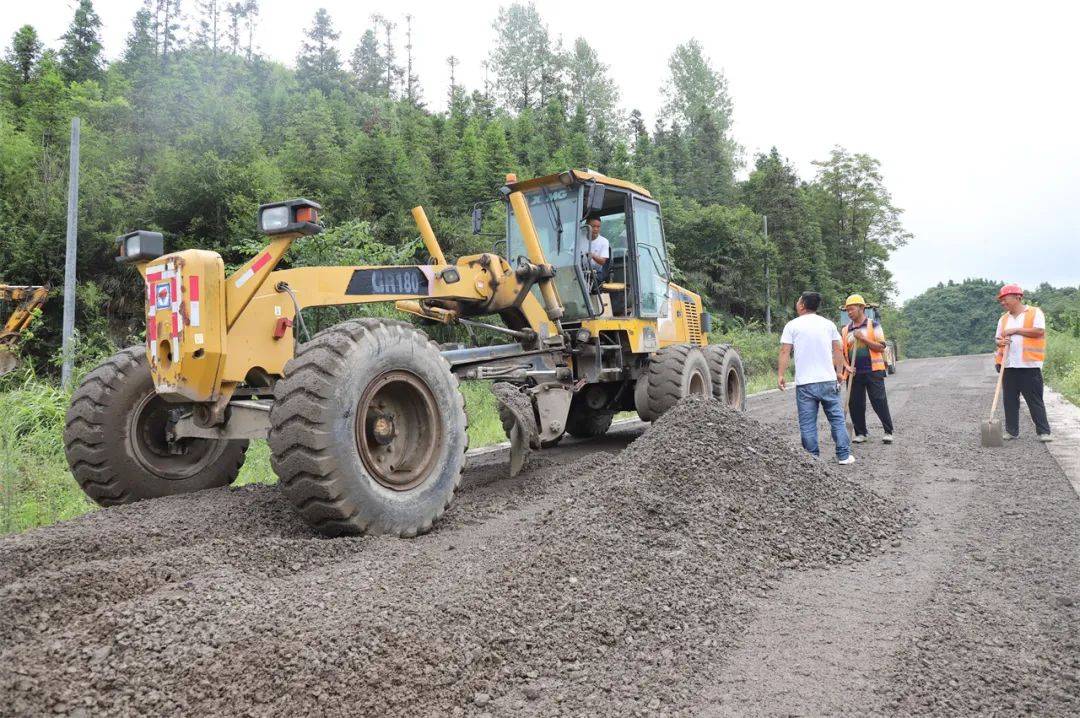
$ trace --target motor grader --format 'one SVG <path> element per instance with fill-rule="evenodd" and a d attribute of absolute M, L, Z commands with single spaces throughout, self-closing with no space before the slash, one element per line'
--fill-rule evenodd
<path fill-rule="evenodd" d="M 658 204 L 643 187 L 588 171 L 568 171 L 521 182 L 509 174 L 495 201 L 506 205 L 506 232 L 492 251 L 447 261 L 421 206 L 412 211 L 431 262 L 414 266 L 277 267 L 292 243 L 320 231 L 317 202 L 299 199 L 263 205 L 257 226 L 269 238 L 266 247 L 227 277 L 219 254 L 194 248 L 165 255 L 161 234 L 137 230 L 118 239 L 118 261 L 135 265 L 146 287 L 146 344 L 123 350 L 88 374 L 73 395 L 63 439 L 73 476 L 92 499 L 105 506 L 228 485 L 238 474 L 250 439 L 266 438 L 283 493 L 310 524 L 327 535 L 365 532 L 410 537 L 427 531 L 446 509 L 459 483 L 468 446 L 466 413 L 459 380 L 490 380 L 511 445 L 511 472 L 519 470 L 525 452 L 553 445 L 566 433 L 582 438 L 604 434 L 618 411 L 631 410 L 651 422 L 687 394 L 710 395 L 738 409 L 745 405 L 744 371 L 737 351 L 728 345 L 708 345 L 709 320 L 699 296 L 672 283 Z M 398 310 L 421 320 L 506 336 L 506 344 L 438 345 L 411 322 L 369 318 L 349 320 L 306 338 L 302 312 L 304 308 L 392 301 Z M 603 268 L 589 259 L 586 220 L 598 219 L 612 249 Z"/>

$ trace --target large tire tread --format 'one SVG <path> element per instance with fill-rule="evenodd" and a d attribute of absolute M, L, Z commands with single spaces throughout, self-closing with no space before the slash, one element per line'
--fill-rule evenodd
<path fill-rule="evenodd" d="M 130 461 L 117 440 L 106 428 L 130 407 L 116 405 L 117 395 L 128 381 L 138 378 L 138 372 L 148 372 L 145 347 L 140 345 L 121 350 L 87 374 L 73 393 L 66 416 L 63 437 L 65 452 L 72 474 L 86 495 L 99 505 L 108 507 L 155 497 L 136 483 L 140 480 L 139 472 L 130 469 Z M 198 479 L 197 489 L 228 485 L 236 478 L 244 462 L 248 441 L 235 441 L 230 443 L 216 463 L 207 467 Z M 176 481 L 175 489 L 192 480 Z"/>
<path fill-rule="evenodd" d="M 284 376 L 275 386 L 275 401 L 271 411 L 271 463 L 285 493 L 301 515 L 319 532 L 332 536 L 367 532 L 374 521 L 349 494 L 347 487 L 355 478 L 332 451 L 334 434 L 326 429 L 328 417 L 333 414 L 337 385 L 346 378 L 346 359 L 361 340 L 369 338 L 386 343 L 414 343 L 418 348 L 440 350 L 437 344 L 408 322 L 364 318 L 346 321 L 320 332 L 304 343 L 285 367 Z M 429 515 L 423 516 L 415 524 L 398 529 L 396 536 L 411 537 L 426 533 L 444 513 L 462 480 L 460 469 L 454 479 L 453 492 Z M 458 381 L 446 363 L 446 368 L 463 424 L 467 430 L 467 417 Z M 468 448 L 467 432 L 463 444 Z"/>

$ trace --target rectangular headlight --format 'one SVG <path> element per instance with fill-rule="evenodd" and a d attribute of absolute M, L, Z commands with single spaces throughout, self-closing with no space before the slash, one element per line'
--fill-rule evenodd
<path fill-rule="evenodd" d="M 278 231 L 287 227 L 290 223 L 291 208 L 287 206 L 276 206 L 263 209 L 260 216 L 260 229 L 265 232 L 271 232 Z"/>
<path fill-rule="evenodd" d="M 152 260 L 164 255 L 164 242 L 162 233 L 138 230 L 119 237 L 116 241 L 119 254 L 116 258 L 116 262 L 127 263 Z"/>
<path fill-rule="evenodd" d="M 267 235 L 290 234 L 311 235 L 319 232 L 323 229 L 318 223 L 318 212 L 320 204 L 301 198 L 262 205 L 259 209 L 258 216 L 258 225 L 259 231 Z"/>

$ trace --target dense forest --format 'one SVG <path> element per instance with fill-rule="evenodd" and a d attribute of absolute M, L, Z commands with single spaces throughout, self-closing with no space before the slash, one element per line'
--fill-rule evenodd
<path fill-rule="evenodd" d="M 1004 282 L 985 279 L 968 279 L 960 283 L 953 282 L 941 283 L 904 303 L 903 318 L 906 341 L 902 352 L 908 357 L 945 356 L 991 352 L 996 325 L 1003 311 L 996 300 L 997 293 Z M 1045 283 L 1026 293 L 1025 301 L 1043 309 L 1049 328 L 1080 338 L 1080 287 L 1055 288 Z"/>
<path fill-rule="evenodd" d="M 766 262 L 771 268 L 774 317 L 786 318 L 799 291 L 817 288 L 832 304 L 852 290 L 887 302 L 894 288 L 886 260 L 908 237 L 875 158 L 841 148 L 823 148 L 814 178 L 802 178 L 779 149 L 748 159 L 733 133 L 735 106 L 723 74 L 693 38 L 673 49 L 652 128 L 639 109 L 621 107 L 616 76 L 585 39 L 554 36 L 532 3 L 505 5 L 492 20 L 493 36 L 481 88 L 457 83 L 458 59 L 446 57 L 445 97 L 425 97 L 414 69 L 413 36 L 423 17 L 374 15 L 356 48 L 340 48 L 333 18 L 322 8 L 311 18 L 292 68 L 259 53 L 259 2 L 148 0 L 133 18 L 125 45 L 114 62 L 105 62 L 100 20 L 90 0 L 81 0 L 59 47 L 48 47 L 31 25 L 16 31 L 0 64 L 0 282 L 62 285 L 69 123 L 75 115 L 82 119 L 77 325 L 84 346 L 124 340 L 140 330 L 141 290 L 133 274 L 113 261 L 115 236 L 136 227 L 164 231 L 169 250 L 191 247 L 215 249 L 232 265 L 244 260 L 259 244 L 253 216 L 259 203 L 301 195 L 322 202 L 329 234 L 292 254 L 292 263 L 421 261 L 408 208 L 423 203 L 451 256 L 490 247 L 469 233 L 469 210 L 475 201 L 491 198 L 508 171 L 526 177 L 582 166 L 641 183 L 662 201 L 666 232 L 680 281 L 703 293 L 714 312 L 728 322 L 755 322 L 764 317 Z M 56 352 L 60 309 L 59 299 L 50 302 L 29 346 L 40 364 Z"/>

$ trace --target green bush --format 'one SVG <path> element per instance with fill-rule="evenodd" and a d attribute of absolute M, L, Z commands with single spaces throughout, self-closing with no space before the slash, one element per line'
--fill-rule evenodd
<path fill-rule="evenodd" d="M 1049 330 L 1047 341 L 1047 356 L 1044 366 L 1044 372 L 1047 382 L 1074 404 L 1080 405 L 1080 337 L 1074 336 L 1073 332 Z"/>

